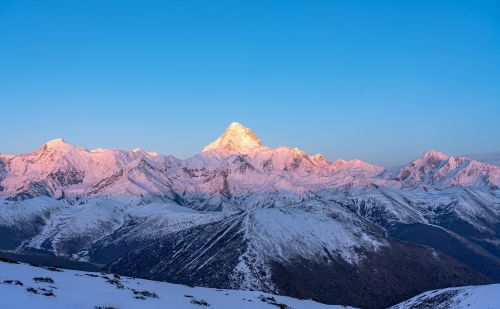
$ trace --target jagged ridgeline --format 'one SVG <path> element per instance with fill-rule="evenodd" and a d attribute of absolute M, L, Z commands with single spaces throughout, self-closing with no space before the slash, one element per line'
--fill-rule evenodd
<path fill-rule="evenodd" d="M 49 254 L 74 260 L 96 263 L 119 273 L 179 283 L 212 287 L 260 290 L 330 303 L 370 308 L 380 308 L 395 304 L 427 290 L 452 286 L 500 282 L 500 167 L 483 163 L 464 157 L 453 157 L 431 150 L 405 166 L 391 170 L 358 160 L 329 162 L 322 154 L 310 155 L 296 148 L 265 146 L 253 131 L 237 123 L 232 123 L 221 136 L 204 148 L 202 152 L 186 160 L 137 149 L 127 151 L 111 149 L 88 150 L 68 144 L 60 139 L 50 141 L 32 153 L 17 155 L 0 155 L 0 248 L 31 254 Z"/>

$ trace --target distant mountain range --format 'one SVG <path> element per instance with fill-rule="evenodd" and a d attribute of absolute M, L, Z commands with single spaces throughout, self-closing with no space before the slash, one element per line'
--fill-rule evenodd
<path fill-rule="evenodd" d="M 466 155 L 465 156 L 484 163 L 493 164 L 499 166 L 500 166 L 500 151 L 498 152 L 494 152 L 478 153 L 474 153 Z"/>
<path fill-rule="evenodd" d="M 432 150 L 400 168 L 391 170 L 358 160 L 329 162 L 322 154 L 310 155 L 296 148 L 264 146 L 253 131 L 237 123 L 232 123 L 218 139 L 206 146 L 200 154 L 186 160 L 137 149 L 128 151 L 111 149 L 88 150 L 68 144 L 60 139 L 50 141 L 32 153 L 17 155 L 0 155 L 0 249 L 44 253 L 106 265 L 106 269 L 129 275 L 192 285 L 265 291 L 323 302 L 369 308 L 380 308 L 395 304 L 427 290 L 454 286 L 500 282 L 500 167 L 465 157 L 454 157 Z"/>

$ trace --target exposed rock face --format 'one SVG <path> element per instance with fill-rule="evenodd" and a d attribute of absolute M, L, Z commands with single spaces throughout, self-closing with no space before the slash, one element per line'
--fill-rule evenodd
<path fill-rule="evenodd" d="M 386 308 L 424 291 L 451 286 L 456 286 L 491 283 L 492 281 L 451 258 L 427 248 L 391 241 L 391 245 L 383 248 L 377 252 L 366 252 L 366 256 L 360 264 L 352 265 L 340 260 L 329 263 L 300 259 L 287 263 L 274 262 L 272 269 L 272 275 L 279 294 L 292 295 L 298 298 L 312 299 L 325 303 L 335 303 L 363 308 Z M 314 274 L 314 279 L 310 280 L 312 274 Z"/>
<path fill-rule="evenodd" d="M 262 230 L 262 218 L 255 222 L 254 214 L 241 213 L 230 217 L 220 222 L 197 227 L 179 232 L 134 250 L 109 266 L 111 271 L 119 272 L 136 277 L 147 277 L 153 279 L 192 285 L 239 289 L 254 289 L 328 303 L 334 303 L 365 308 L 385 308 L 426 290 L 468 284 L 484 284 L 492 281 L 446 255 L 427 248 L 378 237 L 380 242 L 375 252 L 371 246 L 358 239 L 353 245 L 355 250 L 349 255 L 342 251 L 342 240 L 334 244 L 310 245 L 310 239 L 320 239 L 320 235 L 308 236 L 304 239 L 295 236 L 287 240 L 287 246 L 282 245 L 280 233 L 282 223 L 271 224 Z M 288 229 L 301 224 L 295 222 L 284 226 Z M 280 222 L 295 219 L 278 216 Z M 341 228 L 337 232 L 349 237 Z M 311 231 L 306 230 L 303 234 L 310 235 Z M 374 242 L 378 238 L 372 235 Z"/>

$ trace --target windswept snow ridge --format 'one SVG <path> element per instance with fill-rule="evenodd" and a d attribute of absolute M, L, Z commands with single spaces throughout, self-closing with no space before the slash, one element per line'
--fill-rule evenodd
<path fill-rule="evenodd" d="M 412 298 L 395 306 L 391 307 L 391 309 L 411 309 L 424 308 L 447 309 L 490 309 L 498 308 L 500 301 L 500 284 L 491 284 L 493 285 L 473 286 L 460 287 L 435 290 L 426 292 Z"/>

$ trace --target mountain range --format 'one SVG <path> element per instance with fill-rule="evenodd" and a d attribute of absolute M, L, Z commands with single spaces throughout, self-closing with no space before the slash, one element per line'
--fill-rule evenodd
<path fill-rule="evenodd" d="M 474 153 L 465 155 L 465 156 L 481 162 L 497 165 L 497 166 L 500 165 L 500 152 L 486 152 L 484 153 Z"/>
<path fill-rule="evenodd" d="M 61 139 L 52 140 L 31 153 L 16 155 L 0 155 L 0 249 L 28 253 L 41 253 L 102 265 L 105 269 L 125 275 L 206 287 L 255 290 L 315 300 L 319 302 L 369 308 L 381 308 L 393 305 L 428 290 L 456 286 L 500 282 L 500 167 L 464 157 L 454 157 L 432 150 L 400 168 L 388 169 L 358 160 L 336 160 L 331 162 L 320 154 L 310 155 L 297 148 L 265 146 L 253 131 L 238 123 L 232 123 L 220 137 L 205 147 L 202 152 L 186 160 L 143 150 L 86 149 L 68 144 Z"/>

